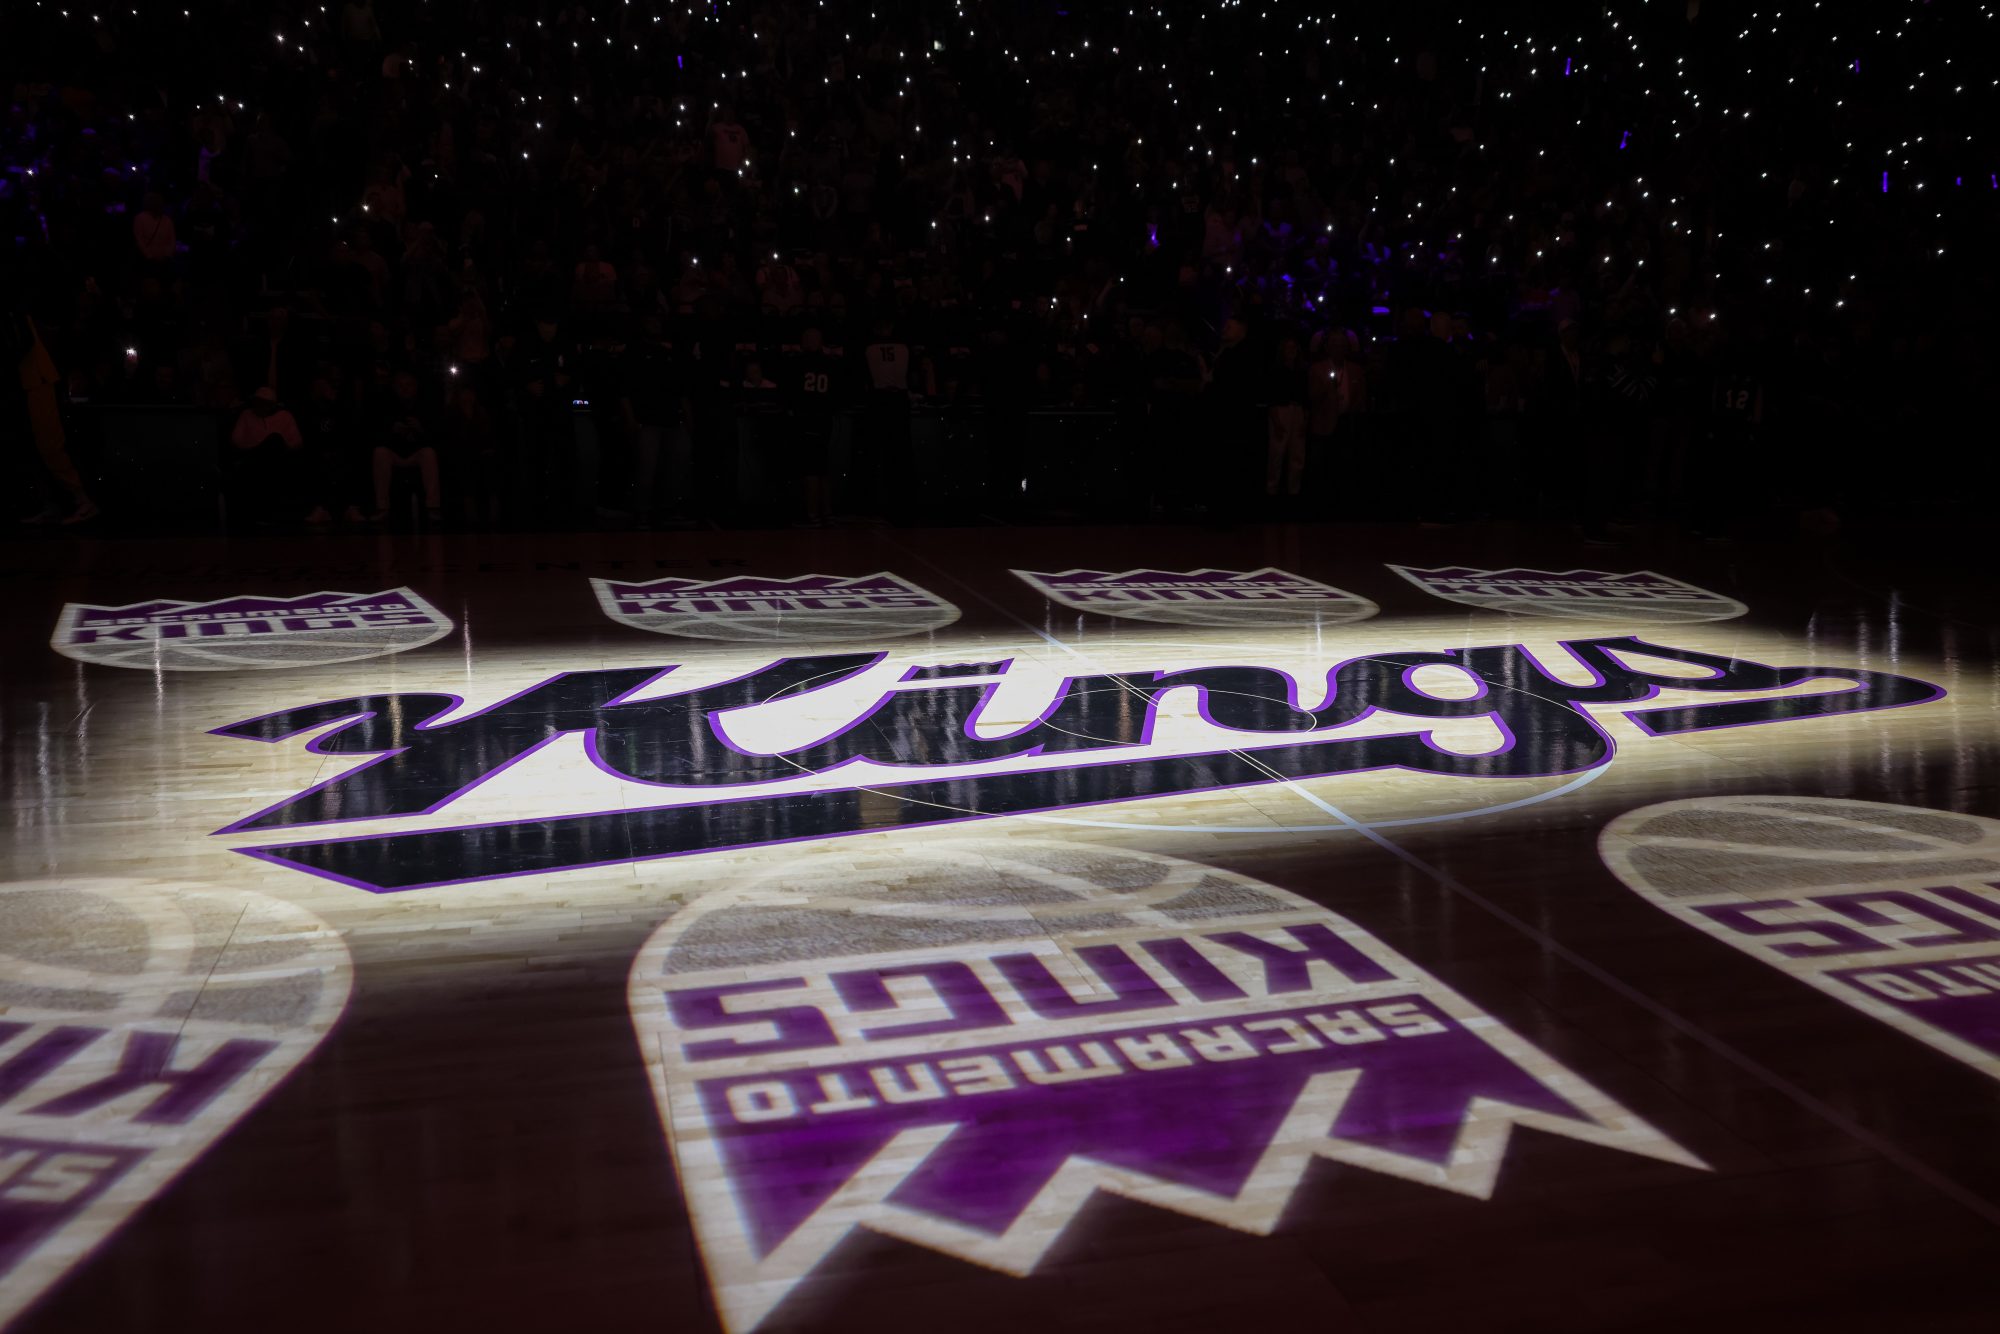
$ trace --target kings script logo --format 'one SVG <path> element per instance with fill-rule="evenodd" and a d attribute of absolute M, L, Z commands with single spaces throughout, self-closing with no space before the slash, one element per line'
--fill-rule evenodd
<path fill-rule="evenodd" d="M 1437 597 L 1485 609 L 1528 615 L 1634 623 L 1666 623 L 1723 620 L 1746 614 L 1745 604 L 1671 577 L 1644 570 L 1625 574 L 1580 570 L 1557 572 L 1526 569 L 1491 571 L 1460 567 L 1429 569 L 1391 565 L 1390 569 Z"/>
<path fill-rule="evenodd" d="M 1047 573 L 1014 569 L 1015 575 L 1059 605 L 1077 610 L 1136 620 L 1192 626 L 1225 627 L 1310 624 L 1337 624 L 1367 619 L 1379 610 L 1369 599 L 1293 574 L 1268 567 L 1248 572 L 1205 569 L 1183 572 L 1144 569 L 1115 573 L 1086 570 Z"/>
<path fill-rule="evenodd" d="M 150 1200 L 311 1054 L 342 1012 L 349 990 L 349 958 L 335 931 L 302 908 L 261 895 L 152 881 L 68 880 L 0 885 L 0 1324 L 5 1324 Z"/>
<path fill-rule="evenodd" d="M 322 665 L 398 653 L 430 643 L 452 632 L 452 622 L 409 588 L 399 588 L 371 594 L 322 592 L 294 597 L 236 596 L 209 602 L 158 600 L 119 607 L 66 604 L 50 644 L 60 653 L 87 662 L 147 670 L 201 671 Z"/>
<path fill-rule="evenodd" d="M 939 628 L 958 620 L 959 608 L 897 575 L 884 572 L 852 579 L 818 574 L 786 578 L 735 576 L 713 582 L 671 577 L 635 584 L 595 578 L 591 581 L 603 611 L 612 619 L 651 632 L 730 641 L 845 640 L 910 634 Z"/>
<path fill-rule="evenodd" d="M 631 1010 L 722 1313 L 737 1332 L 754 1327 L 855 1228 L 866 1228 L 1016 1275 L 1029 1273 L 1098 1189 L 1259 1235 L 1277 1227 L 1313 1160 L 1326 1159 L 1481 1199 L 1490 1196 L 1516 1125 L 1697 1169 L 1702 1163 L 1357 926 L 1270 885 L 1180 860 L 1122 851 L 1014 840 L 911 847 L 879 884 L 844 882 L 835 898 L 797 893 L 779 880 L 715 893 L 670 920 L 642 950 L 631 973 Z"/>
<path fill-rule="evenodd" d="M 468 825 L 420 827 L 238 848 L 255 857 L 383 892 L 512 875 L 1167 796 L 1393 768 L 1474 779 L 1565 776 L 1607 764 L 1615 745 L 1589 709 L 1611 705 L 1647 736 L 1667 736 L 1919 704 L 1944 694 L 1920 680 L 1857 668 L 1765 665 L 1626 637 L 1564 641 L 1565 663 L 1549 668 L 1523 645 L 1378 653 L 1337 663 L 1309 684 L 1273 666 L 1237 665 L 1054 678 L 1045 663 L 1004 661 L 905 667 L 878 652 L 787 657 L 735 679 L 673 691 L 675 666 L 563 672 L 501 702 L 468 711 L 454 694 L 405 692 L 314 702 L 214 729 L 221 736 L 272 743 L 308 734 L 315 754 L 374 757 L 218 832 L 235 836 L 347 821 L 427 818 L 546 745 L 579 745 L 595 766 L 635 786 L 612 808 Z M 1752 696 L 1630 708 L 1662 694 Z"/>
<path fill-rule="evenodd" d="M 1599 843 L 1607 866 L 1649 902 L 1748 954 L 1932 1045 L 1994 1078 L 2000 1078 L 2000 820 L 1882 804 L 1810 797 L 1728 796 L 1673 801 L 1628 813 L 1608 825 Z"/>

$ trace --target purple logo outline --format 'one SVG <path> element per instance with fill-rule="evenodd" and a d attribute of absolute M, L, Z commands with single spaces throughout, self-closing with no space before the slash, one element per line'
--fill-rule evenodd
<path fill-rule="evenodd" d="M 809 574 L 794 576 L 732 575 L 712 580 L 672 576 L 639 582 L 593 577 L 590 582 L 601 611 L 613 621 L 653 633 L 728 640 L 764 640 L 812 636 L 847 639 L 939 629 L 957 620 L 961 611 L 944 598 L 890 571 L 860 576 Z"/>
<path fill-rule="evenodd" d="M 739 748 L 724 721 L 736 709 L 854 679 L 884 663 L 881 652 L 788 659 L 718 685 L 631 700 L 664 673 L 657 666 L 565 673 L 459 717 L 457 695 L 365 696 L 283 711 L 215 729 L 217 734 L 274 743 L 310 732 L 309 750 L 376 756 L 275 806 L 231 823 L 218 834 L 431 815 L 561 733 L 578 732 L 598 768 L 680 799 L 514 821 L 436 826 L 236 848 L 245 855 L 381 893 L 756 845 L 815 840 L 898 826 L 950 823 L 1251 785 L 1393 768 L 1476 777 L 1562 776 L 1608 763 L 1616 745 L 1585 705 L 1643 703 L 1670 692 L 1761 692 L 1824 680 L 1848 686 L 1814 693 L 1620 710 L 1649 737 L 1926 704 L 1945 692 L 1926 682 L 1856 668 L 1774 667 L 1621 637 L 1559 641 L 1590 681 L 1580 685 L 1553 675 L 1521 645 L 1357 657 L 1330 668 L 1323 705 L 1302 706 L 1299 678 L 1270 668 L 1219 668 L 1067 678 L 1037 719 L 999 738 L 978 735 L 977 720 L 1009 663 L 981 664 L 978 675 L 903 672 L 843 727 L 802 749 L 770 753 Z M 1152 728 L 1162 695 L 1193 688 L 1202 720 L 1225 732 L 1221 749 L 1153 749 Z M 1416 688 L 1413 666 L 1447 665 L 1510 687 L 1447 700 Z M 1501 744 L 1476 754 L 1437 745 L 1429 719 L 1488 716 Z M 832 788 L 802 780 L 866 759 L 887 772 Z M 1353 727 L 1380 710 L 1412 717 L 1408 730 L 1356 737 Z M 1647 672 L 1628 661 L 1633 654 L 1705 668 L 1704 677 Z M 687 742 L 663 748 L 647 739 L 667 735 Z"/>
<path fill-rule="evenodd" d="M 297 595 L 234 594 L 207 600 L 151 599 L 124 605 L 65 603 L 49 642 L 52 649 L 66 656 L 99 665 L 134 667 L 159 665 L 173 669 L 326 665 L 330 663 L 403 652 L 437 641 L 454 630 L 453 620 L 406 585 L 374 592 L 356 593 L 327 590 Z M 396 630 L 429 629 L 429 637 L 407 643 L 368 646 L 356 653 L 352 644 L 343 645 L 341 654 L 321 663 L 240 661 L 163 661 L 157 656 L 177 648 L 232 649 L 335 632 Z M 150 645 L 153 657 L 144 661 L 124 662 L 125 656 L 145 659 Z"/>
<path fill-rule="evenodd" d="M 1165 895 L 1136 910 L 1117 892 L 1058 911 L 1035 933 L 813 958 L 703 968 L 700 942 L 710 922 L 731 918 L 730 937 L 753 929 L 758 914 L 844 910 L 855 924 L 836 935 L 857 942 L 896 904 L 798 896 L 749 884 L 710 895 L 668 921 L 636 957 L 629 986 L 635 1027 L 720 1306 L 731 1330 L 751 1330 L 856 1227 L 875 1231 L 1019 1276 L 1032 1271 L 1098 1189 L 1261 1236 L 1274 1232 L 1313 1161 L 1331 1160 L 1480 1199 L 1490 1196 L 1518 1125 L 1701 1170 L 1704 1164 L 1355 924 L 1263 882 L 1154 854 L 1104 850 L 1106 858 L 1159 865 L 1169 894 L 1215 888 L 1246 897 L 1236 910 L 1177 920 Z M 1033 876 L 1032 849 L 1014 840 L 969 845 L 1016 877 Z M 949 863 L 956 845 L 914 848 L 914 856 Z M 1128 925 L 1107 927 L 1099 906 L 1125 913 Z M 947 924 L 965 911 L 925 900 Z"/>
<path fill-rule="evenodd" d="M 1144 567 L 1118 572 L 1076 568 L 1055 573 L 1013 568 L 1015 577 L 1053 603 L 1073 610 L 1135 620 L 1225 628 L 1253 624 L 1260 620 L 1297 621 L 1306 613 L 1320 624 L 1342 624 L 1374 617 L 1380 609 L 1368 598 L 1270 565 L 1245 572 L 1204 567 L 1186 572 Z"/>
<path fill-rule="evenodd" d="M 1725 944 L 1994 1078 L 2000 1080 L 2000 819 L 1855 799 L 1777 795 L 1734 795 L 1680 799 L 1639 808 L 1613 819 L 1599 837 L 1600 854 L 1610 872 L 1647 902 Z M 1812 838 L 1789 860 L 1780 834 L 1787 821 Z M 1756 841 L 1738 844 L 1728 834 L 1746 818 L 1760 823 Z M 1690 873 L 1666 858 L 1706 857 Z M 1715 868 L 1733 864 L 1741 869 L 1725 877 Z"/>
<path fill-rule="evenodd" d="M 1679 623 L 1731 619 L 1747 614 L 1749 608 L 1738 600 L 1655 571 L 1639 570 L 1623 573 L 1583 569 L 1551 571 L 1521 567 L 1493 571 L 1469 566 L 1411 567 L 1391 563 L 1387 568 L 1434 597 L 1482 609 L 1532 615 L 1576 618 L 1600 615 L 1615 619 L 1631 619 L 1635 609 L 1647 613 L 1643 618 Z"/>

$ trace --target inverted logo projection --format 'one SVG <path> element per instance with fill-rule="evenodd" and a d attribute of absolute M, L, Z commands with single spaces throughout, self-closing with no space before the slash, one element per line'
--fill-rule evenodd
<path fill-rule="evenodd" d="M 1277 1227 L 1312 1160 L 1327 1159 L 1481 1199 L 1490 1196 L 1516 1125 L 1695 1168 L 1700 1162 L 1357 926 L 1266 883 L 1161 856 L 1013 841 L 909 848 L 880 884 L 844 880 L 838 898 L 799 895 L 778 882 L 714 894 L 670 920 L 640 953 L 631 976 L 631 1009 L 722 1313 L 738 1332 L 754 1326 L 853 1229 L 866 1228 L 1017 1275 L 1029 1273 L 1098 1189 L 1259 1235 Z"/>
<path fill-rule="evenodd" d="M 1566 641 L 1565 680 L 1520 645 L 1381 653 L 1338 663 L 1308 685 L 1279 668 L 1249 665 L 1067 677 L 1027 701 L 1033 718 L 1005 729 L 982 720 L 1016 665 L 1010 661 L 909 667 L 898 673 L 883 653 L 791 657 L 724 683 L 652 695 L 674 666 L 565 672 L 492 706 L 464 713 L 455 694 L 376 694 L 308 704 L 215 729 L 224 736 L 272 743 L 309 733 L 316 754 L 378 757 L 217 832 L 235 835 L 344 821 L 428 817 L 543 746 L 574 736 L 599 768 L 639 786 L 617 808 L 502 822 L 300 840 L 240 849 L 256 857 L 380 891 L 1138 799 L 1393 768 L 1474 779 L 1567 776 L 1607 763 L 1615 747 L 1586 707 L 1635 705 L 1667 692 L 1750 694 L 1754 697 L 1619 710 L 1646 735 L 1667 736 L 1926 703 L 1944 692 L 1916 679 L 1847 667 L 1773 666 L 1622 637 Z M 1178 701 L 1172 726 L 1155 735 L 1166 700 Z"/>
<path fill-rule="evenodd" d="M 1248 572 L 1205 569 L 1183 572 L 1144 569 L 1115 573 L 1086 570 L 1045 573 L 1017 569 L 1012 573 L 1056 603 L 1073 609 L 1135 620 L 1193 626 L 1223 627 L 1344 623 L 1372 617 L 1379 608 L 1366 598 L 1293 574 L 1268 567 Z"/>
<path fill-rule="evenodd" d="M 87 662 L 146 670 L 194 671 L 281 668 L 330 664 L 402 652 L 433 642 L 452 632 L 452 622 L 412 590 L 397 588 L 377 593 L 322 592 L 294 597 L 236 596 L 208 602 L 157 600 L 120 607 L 67 604 L 50 644 L 60 653 Z"/>
<path fill-rule="evenodd" d="M 1437 597 L 1484 609 L 1528 615 L 1657 624 L 1730 619 L 1747 613 L 1743 603 L 1674 578 L 1644 570 L 1624 574 L 1582 570 L 1559 572 L 1524 569 L 1493 571 L 1461 567 L 1429 569 L 1391 565 L 1390 569 Z"/>
<path fill-rule="evenodd" d="M 151 1199 L 311 1053 L 340 1015 L 349 991 L 349 960 L 336 932 L 302 908 L 257 894 L 130 880 L 67 880 L 0 885 L 0 1325 L 11 1319 Z"/>
<path fill-rule="evenodd" d="M 882 573 L 854 578 L 810 574 L 788 579 L 740 575 L 712 581 L 669 577 L 637 584 L 596 578 L 591 581 L 603 610 L 611 619 L 651 632 L 730 641 L 843 640 L 901 635 L 936 629 L 956 621 L 959 608 L 893 573 Z"/>
<path fill-rule="evenodd" d="M 1750 955 L 1947 1052 L 1991 1077 L 2000 1078 L 2000 821 L 1893 805 L 1811 797 L 1736 796 L 1689 799 L 1647 807 L 1619 817 L 1604 831 L 1600 846 L 1607 866 L 1648 901 Z"/>

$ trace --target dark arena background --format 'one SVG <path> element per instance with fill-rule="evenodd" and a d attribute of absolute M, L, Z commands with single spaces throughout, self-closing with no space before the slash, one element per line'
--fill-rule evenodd
<path fill-rule="evenodd" d="M 288 0 L 0 4 L 0 329 L 0 816 L 0 1325 L 10 1334 L 317 1331 L 1354 1331 L 1990 1331 L 2000 1288 L 2000 632 L 1992 538 L 2000 10 L 1968 0 L 1458 4 Z"/>

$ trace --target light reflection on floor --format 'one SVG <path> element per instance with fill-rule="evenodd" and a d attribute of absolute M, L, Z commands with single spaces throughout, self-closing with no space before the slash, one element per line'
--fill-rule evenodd
<path fill-rule="evenodd" d="M 933 1329 L 973 1308 L 1018 1328 L 1081 1290 L 1166 1328 L 1215 1329 L 1223 1311 L 1169 1256 L 1259 1258 L 1273 1311 L 1322 1319 L 1353 1300 L 1396 1319 L 1411 1247 L 1454 1230 L 1525 1274 L 1508 1312 L 1532 1311 L 1579 1268 L 1636 1253 L 1682 1256 L 1645 1288 L 1651 1308 L 1708 1318 L 1703 1296 L 1745 1275 L 1726 1240 L 1747 1191 L 1807 1249 L 1833 1224 L 1812 1202 L 1839 1191 L 1902 1274 L 1936 1262 L 1951 1218 L 2000 1224 L 2000 1170 L 1968 1127 L 2000 1100 L 1911 992 L 1866 1006 L 1820 983 L 1868 959 L 1782 966 L 1660 899 L 1617 856 L 1599 861 L 1598 833 L 1641 807 L 1760 794 L 1989 812 L 2000 694 L 1976 636 L 1857 612 L 1851 621 L 1784 608 L 1698 623 L 1559 620 L 1443 605 L 1382 575 L 1276 552 L 1213 559 L 1241 571 L 1277 564 L 1382 603 L 1374 619 L 1275 629 L 1176 627 L 1038 604 L 1004 565 L 902 537 L 923 560 L 874 551 L 839 568 L 898 573 L 964 612 L 945 628 L 876 640 L 742 644 L 647 633 L 604 617 L 580 568 L 535 576 L 314 580 L 267 591 L 413 587 L 457 627 L 438 642 L 359 662 L 248 671 L 126 671 L 14 648 L 6 678 L 3 880 L 66 895 L 98 882 L 169 883 L 325 926 L 353 958 L 354 1004 L 317 1013 L 251 1094 L 218 1101 L 84 1214 L 109 1240 L 24 1328 L 121 1328 L 106 1292 L 174 1247 L 179 1296 L 221 1328 L 268 1328 L 296 1251 L 366 1245 L 385 1215 L 453 1262 L 409 1280 L 430 1299 L 507 1324 L 506 1304 L 470 1277 L 511 1267 L 595 1318 L 615 1318 L 606 1285 L 637 1285 L 685 1326 Z M 881 661 L 724 714 L 721 733 L 661 733 L 620 762 L 678 765 L 701 739 L 699 782 L 638 782 L 598 749 L 599 715 L 523 717 L 441 762 L 443 800 L 414 800 L 436 774 L 340 785 L 378 757 L 328 740 L 340 717 L 264 742 L 216 733 L 249 719 L 364 695 L 453 697 L 438 731 L 562 674 L 674 670 L 619 697 L 643 706 L 804 658 L 859 654 Z M 1483 680 L 1441 663 L 1382 671 L 1437 707 L 1375 710 L 1311 730 L 1312 740 L 1427 738 L 1459 771 L 1286 766 L 1338 663 L 1517 644 L 1546 679 Z M 493 826 L 478 843 L 484 880 L 452 873 L 458 843 L 424 845 L 442 869 L 385 893 L 239 850 Z M 1611 660 L 1664 678 L 1658 697 L 1564 703 L 1592 677 L 1563 643 L 1634 636 L 1677 651 L 1837 673 L 1775 687 L 1701 690 L 1714 668 L 1625 652 Z M 1803 698 L 1850 687 L 1849 668 L 1931 683 L 1942 699 L 1686 732 L 1640 725 L 1636 711 Z M 236 1246 L 274 1277 L 219 1296 L 195 1241 L 272 1180 L 297 1180 L 310 1205 L 269 1207 Z M 648 811 L 707 808 L 682 843 L 539 862 L 559 820 L 609 812 L 614 838 L 639 839 Z M 0 1308 L 24 1306 L 85 1252 L 93 1232 L 0 1235 Z M 1040 752 L 941 765 L 950 691 L 980 700 L 967 743 L 1044 728 Z M 729 1014 L 794 1008 L 836 1041 L 690 1060 L 687 1043 L 767 1040 L 774 1023 Z M 1137 757 L 1187 763 L 1187 789 L 1133 799 L 1076 775 Z M 405 1289 L 362 1262 L 326 1327 L 395 1309 Z M 1166 1082 L 1131 1104 L 1213 1132 L 1145 1159 L 1124 1090 Z M 749 1128 L 851 1115 L 866 1131 L 805 1154 Z M 126 579 L 61 595 L 102 605 L 226 595 L 213 581 L 149 589 Z M 69 1017 L 0 1009 L 0 1091 L 22 1050 Z M 329 820 L 219 832 L 330 783 Z M 1361 953 L 1296 969 L 1273 953 L 1316 925 Z M 705 1027 L 670 1009 L 666 993 L 735 986 Z M 1604 736 L 1605 756 L 1567 764 L 1547 727 Z M 1264 669 L 1161 693 L 1145 692 L 1153 673 Z M 957 1022 L 982 994 L 1005 1020 L 871 1037 L 869 1030 Z M 924 694 L 895 727 L 855 728 L 888 695 Z M 522 1212 L 564 1229 L 528 1243 L 490 1221 Z M 749 1193 L 793 1197 L 791 1225 L 760 1225 Z M 354 1151 L 321 1163 L 303 1126 L 334 1127 Z M 1552 1254 L 1524 1242 L 1559 1216 L 1583 1224 Z M 1893 960 L 1897 968 L 1984 960 L 1972 945 Z M 223 1039 L 187 1028 L 173 1070 L 197 1063 Z M 1843 875 L 1815 893 L 1926 889 Z M 1078 678 L 1102 678 L 1071 715 L 1050 710 Z M 1131 567 L 1084 550 L 1046 569 Z M 0 1096 L 8 1136 L 38 1104 Z M 1155 1250 L 1144 1209 L 1181 1219 Z M 1493 1085 L 1441 1113 L 1474 1069 Z M 978 1154 L 954 1146 L 951 1125 L 977 1126 Z M 933 1115 L 986 1097 L 991 1118 Z M 1039 1159 L 1006 1137 L 1071 1146 Z M 1446 1286 L 1446 1246 L 1418 1285 Z M 691 939 L 708 951 L 660 975 Z M 54 613 L 17 631 L 33 648 Z M 128 1122 L 153 1091 L 116 1104 Z"/>

